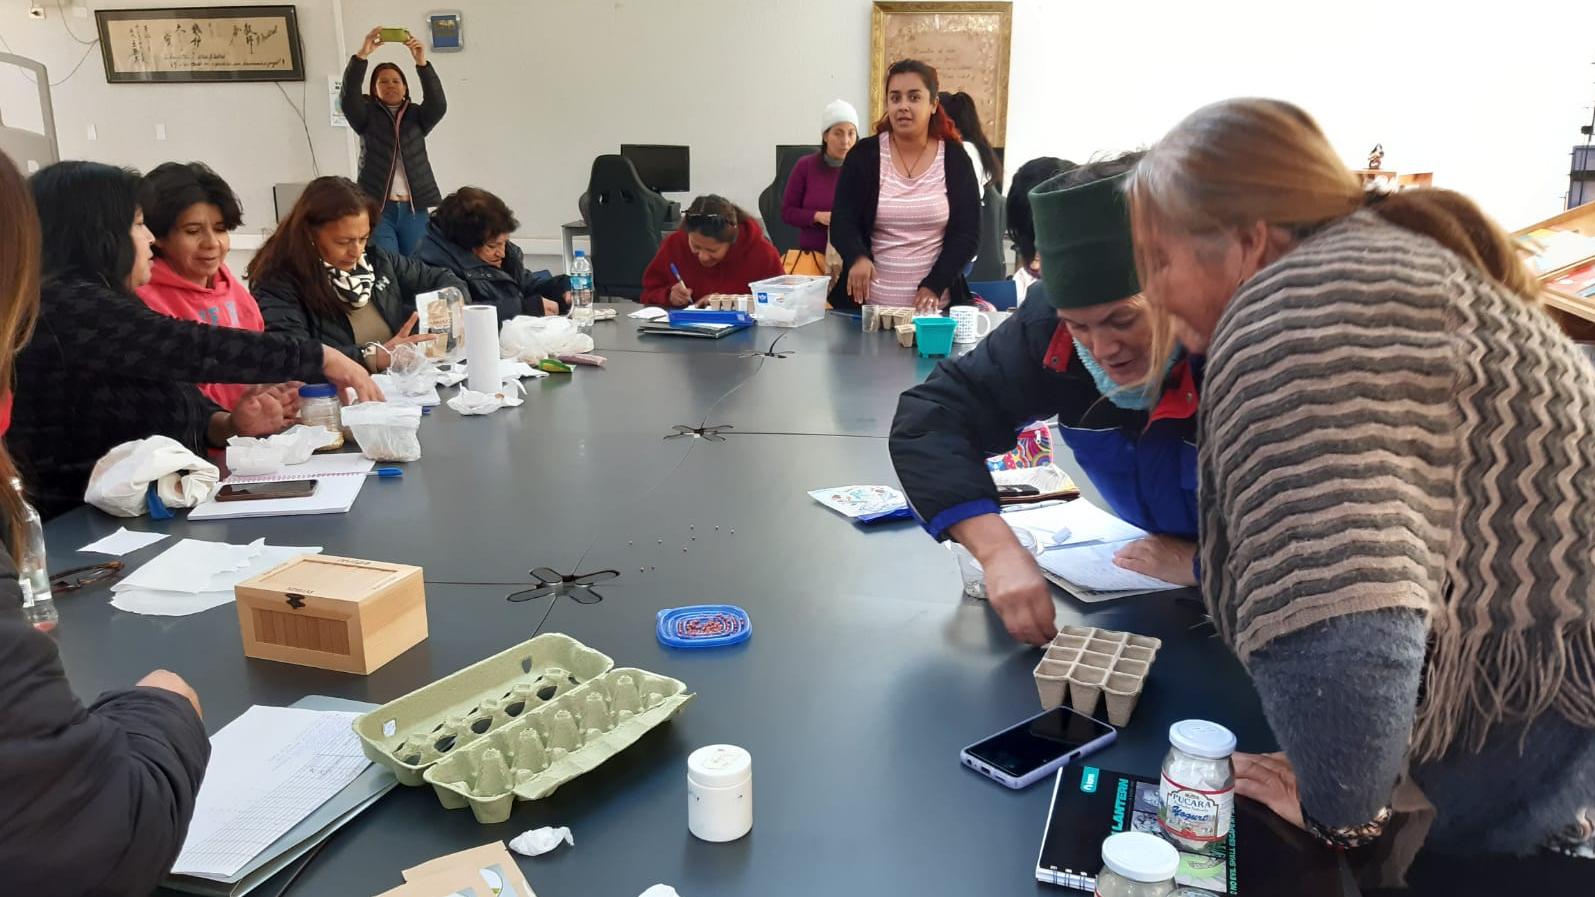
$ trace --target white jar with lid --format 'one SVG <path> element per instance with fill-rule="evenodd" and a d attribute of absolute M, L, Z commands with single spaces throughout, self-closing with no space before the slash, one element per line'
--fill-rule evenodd
<path fill-rule="evenodd" d="M 690 832 L 700 839 L 713 842 L 733 841 L 746 835 L 751 829 L 753 821 L 751 769 L 751 756 L 745 749 L 731 745 L 710 745 L 694 751 L 688 759 L 688 823 Z"/>
<path fill-rule="evenodd" d="M 1172 893 L 1179 864 L 1179 854 L 1173 846 L 1157 836 L 1140 832 L 1121 832 L 1109 836 L 1102 844 L 1101 853 L 1104 867 L 1097 878 L 1096 897 L 1163 897 Z"/>
<path fill-rule="evenodd" d="M 1227 837 L 1232 823 L 1234 800 L 1234 774 L 1231 758 L 1236 746 L 1235 735 L 1222 725 L 1204 720 L 1183 720 L 1170 727 L 1171 748 L 1163 764 L 1159 790 L 1160 802 L 1159 822 L 1166 833 L 1177 844 L 1189 850 L 1200 850 Z"/>

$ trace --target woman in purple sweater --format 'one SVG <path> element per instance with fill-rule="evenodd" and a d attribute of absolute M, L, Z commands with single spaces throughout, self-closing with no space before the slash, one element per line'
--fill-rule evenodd
<path fill-rule="evenodd" d="M 783 197 L 782 218 L 788 224 L 799 229 L 800 265 L 812 261 L 815 273 L 826 272 L 825 254 L 836 187 L 844 158 L 857 140 L 858 121 L 855 107 L 838 98 L 827 106 L 822 117 L 822 146 L 820 152 L 799 160 L 792 170 Z"/>

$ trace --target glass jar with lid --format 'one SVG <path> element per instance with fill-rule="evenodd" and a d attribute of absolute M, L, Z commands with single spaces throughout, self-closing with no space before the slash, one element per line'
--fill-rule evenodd
<path fill-rule="evenodd" d="M 343 444 L 343 434 L 341 424 L 341 409 L 337 388 L 330 384 L 307 384 L 299 388 L 300 406 L 300 422 L 307 426 L 325 428 L 335 435 L 334 441 L 323 450 L 330 451 L 341 448 Z"/>
<path fill-rule="evenodd" d="M 1165 897 L 1172 893 L 1180 858 L 1174 846 L 1154 835 L 1138 832 L 1120 832 L 1110 836 L 1103 842 L 1101 853 L 1104 867 L 1097 878 L 1096 897 Z"/>
<path fill-rule="evenodd" d="M 1197 852 L 1227 837 L 1232 823 L 1234 800 L 1234 773 L 1231 758 L 1236 746 L 1235 735 L 1223 725 L 1203 720 L 1183 720 L 1170 727 L 1171 748 L 1163 763 L 1159 792 L 1160 802 L 1159 821 L 1165 833 L 1179 846 Z"/>

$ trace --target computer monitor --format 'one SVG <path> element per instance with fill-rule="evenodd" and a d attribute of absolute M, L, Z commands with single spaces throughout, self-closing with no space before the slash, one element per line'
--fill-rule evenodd
<path fill-rule="evenodd" d="M 645 145 L 623 144 L 620 148 L 621 155 L 631 161 L 643 183 L 656 192 L 686 192 L 690 190 L 690 155 L 688 146 L 678 145 Z"/>

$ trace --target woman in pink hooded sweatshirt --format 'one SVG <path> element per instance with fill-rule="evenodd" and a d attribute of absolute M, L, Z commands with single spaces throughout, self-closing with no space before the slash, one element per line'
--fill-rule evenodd
<path fill-rule="evenodd" d="M 135 292 L 151 309 L 174 318 L 263 333 L 264 322 L 256 302 L 245 285 L 227 267 L 226 258 L 230 248 L 230 232 L 241 224 L 241 206 L 225 180 L 204 164 L 168 162 L 148 173 L 142 203 L 146 224 L 155 237 L 152 279 Z M 203 394 L 230 412 L 246 385 L 214 383 L 199 386 Z"/>

